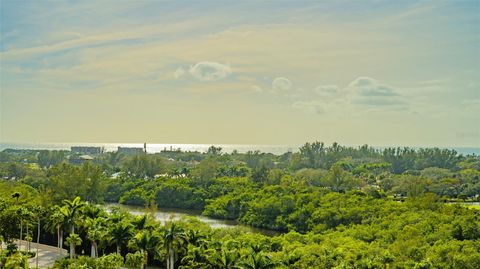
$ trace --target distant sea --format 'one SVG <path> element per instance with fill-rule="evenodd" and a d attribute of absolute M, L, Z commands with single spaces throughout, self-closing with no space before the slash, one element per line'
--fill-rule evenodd
<path fill-rule="evenodd" d="M 256 145 L 234 144 L 152 144 L 147 143 L 147 153 L 156 153 L 165 150 L 175 150 L 179 149 L 183 151 L 191 151 L 206 152 L 210 146 L 221 147 L 223 152 L 231 153 L 234 149 L 242 153 L 258 150 L 262 152 L 277 154 L 282 154 L 289 151 L 293 152 L 298 150 L 301 145 L 296 146 L 284 145 Z M 144 148 L 144 143 L 0 143 L 0 151 L 8 148 L 13 149 L 31 149 L 40 150 L 44 149 L 49 150 L 69 150 L 73 146 L 82 146 L 103 147 L 107 152 L 111 151 L 115 151 L 120 147 Z"/>
<path fill-rule="evenodd" d="M 73 146 L 88 146 L 103 147 L 107 151 L 116 151 L 120 147 L 132 147 L 143 148 L 143 143 L 0 143 L 0 151 L 8 148 L 11 149 L 23 149 L 46 150 L 69 150 Z M 282 154 L 286 152 L 296 152 L 302 145 L 257 145 L 235 144 L 215 144 L 216 147 L 221 147 L 223 152 L 230 153 L 234 150 L 243 153 L 257 150 L 261 152 L 277 154 Z M 147 153 L 156 153 L 165 150 L 174 150 L 179 149 L 183 151 L 191 151 L 206 152 L 207 150 L 213 144 L 147 144 Z M 480 156 L 480 148 L 462 147 L 451 147 L 448 149 L 454 149 L 459 153 L 464 155 L 473 154 Z M 373 148 L 381 150 L 390 146 L 372 146 Z M 415 149 L 420 147 L 411 147 Z M 448 147 L 439 147 L 443 149 Z"/>

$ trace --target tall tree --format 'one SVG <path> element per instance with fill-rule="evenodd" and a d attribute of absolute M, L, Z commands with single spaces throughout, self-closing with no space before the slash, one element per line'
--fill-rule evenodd
<path fill-rule="evenodd" d="M 146 230 L 138 233 L 134 236 L 132 240 L 133 244 L 136 248 L 140 250 L 143 259 L 142 260 L 141 269 L 142 269 L 147 265 L 148 261 L 148 251 L 154 250 L 160 241 L 160 238 L 155 234 L 150 231 Z"/>
<path fill-rule="evenodd" d="M 222 248 L 220 251 L 217 251 L 210 256 L 208 260 L 211 265 L 215 268 L 224 269 L 228 269 L 239 268 L 237 265 L 239 258 L 239 256 L 238 251 L 232 251 L 226 250 Z"/>
<path fill-rule="evenodd" d="M 66 222 L 70 227 L 70 236 L 69 234 L 70 241 L 68 242 L 70 247 L 70 257 L 75 256 L 75 246 L 77 241 L 77 237 L 79 237 L 75 232 L 75 224 L 81 212 L 81 210 L 85 205 L 85 203 L 81 201 L 80 197 L 76 197 L 75 199 L 71 200 L 64 200 L 63 203 L 64 205 L 61 209 L 61 213 L 64 215 Z"/>
<path fill-rule="evenodd" d="M 87 231 L 87 238 L 90 240 L 91 244 L 91 257 L 93 258 L 98 257 L 98 242 L 102 239 L 103 235 L 103 229 L 101 223 L 101 219 L 97 219 L 87 218 L 84 223 L 84 225 Z"/>
<path fill-rule="evenodd" d="M 28 226 L 28 221 L 31 216 L 31 212 L 25 207 L 24 206 L 20 206 L 17 210 L 17 215 L 20 220 L 20 233 L 19 240 L 20 238 L 19 244 L 19 248 L 21 251 L 23 236 L 23 231 L 24 223 L 27 228 Z M 28 227 L 27 229 L 27 236 L 28 234 Z"/>
<path fill-rule="evenodd" d="M 39 256 L 39 245 L 41 229 L 41 219 L 45 212 L 44 208 L 40 206 L 36 206 L 34 209 L 34 213 L 37 221 L 37 228 L 36 253 L 35 261 L 36 263 L 36 268 L 38 268 Z"/>
<path fill-rule="evenodd" d="M 61 212 L 61 208 L 59 206 L 55 206 L 51 208 L 49 216 L 45 225 L 47 230 L 48 230 L 52 233 L 56 232 L 57 236 L 57 246 L 60 252 L 63 247 L 63 228 L 66 223 L 66 220 L 65 215 Z"/>
<path fill-rule="evenodd" d="M 71 200 L 64 200 L 63 203 L 64 205 L 61 210 L 62 214 L 64 214 L 66 220 L 70 227 L 70 233 L 74 233 L 75 231 L 75 222 L 80 214 L 82 209 L 86 204 L 82 201 L 81 202 L 81 198 L 77 196 L 76 198 L 70 201 Z"/>
<path fill-rule="evenodd" d="M 325 146 L 323 142 L 317 142 L 319 141 L 311 143 L 307 143 L 300 148 L 300 154 L 307 164 L 307 167 L 312 168 L 320 168 L 323 163 L 325 156 Z"/>
<path fill-rule="evenodd" d="M 132 224 L 125 221 L 121 221 L 119 222 L 114 224 L 110 230 L 109 231 L 110 234 L 114 240 L 116 245 L 117 250 L 117 254 L 121 254 L 122 246 L 123 245 L 130 240 L 130 239 L 133 235 L 133 226 Z"/>
<path fill-rule="evenodd" d="M 167 269 L 175 269 L 175 263 L 177 259 L 177 252 L 183 245 L 186 241 L 185 234 L 182 229 L 173 222 L 165 231 L 164 236 L 164 246 L 167 251 Z"/>

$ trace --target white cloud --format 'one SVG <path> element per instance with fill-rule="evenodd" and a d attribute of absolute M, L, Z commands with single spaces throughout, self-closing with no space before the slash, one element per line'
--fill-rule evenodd
<path fill-rule="evenodd" d="M 217 81 L 222 79 L 232 73 L 231 67 L 216 62 L 212 62 L 204 61 L 205 62 L 200 62 L 190 67 L 189 72 L 193 77 L 201 81 Z"/>
<path fill-rule="evenodd" d="M 306 113 L 313 114 L 321 114 L 325 112 L 325 110 L 322 104 L 316 101 L 296 101 L 298 102 L 294 102 L 292 105 L 293 108 L 298 109 Z"/>
<path fill-rule="evenodd" d="M 276 77 L 272 82 L 272 90 L 277 91 L 287 91 L 291 89 L 293 84 L 292 83 L 288 78 L 282 77 Z"/>
<path fill-rule="evenodd" d="M 184 68 L 180 67 L 174 72 L 174 75 L 175 79 L 178 79 L 183 76 L 186 72 Z"/>
<path fill-rule="evenodd" d="M 388 107 L 405 108 L 407 104 L 403 97 L 392 87 L 382 83 L 375 79 L 368 77 L 359 77 L 352 82 L 344 89 L 347 93 L 347 97 L 352 104 L 363 106 L 378 107 Z"/>
<path fill-rule="evenodd" d="M 372 78 L 366 77 L 359 77 L 349 84 L 347 88 L 351 89 L 359 93 L 359 95 L 370 97 L 371 96 L 394 96 L 398 95 L 394 90 L 394 89 L 389 86 L 382 84 L 376 80 Z"/>
<path fill-rule="evenodd" d="M 285 101 L 289 102 L 292 107 L 309 114 L 321 114 L 327 111 L 337 111 L 353 109 L 352 111 L 365 110 L 406 110 L 410 105 L 405 96 L 401 95 L 396 88 L 390 86 L 370 77 L 359 77 L 354 80 L 345 87 L 341 88 L 336 85 L 321 85 L 317 87 L 312 91 L 306 91 L 301 88 L 295 88 L 289 79 L 282 77 L 278 77 L 273 80 L 271 93 L 275 93 Z"/>

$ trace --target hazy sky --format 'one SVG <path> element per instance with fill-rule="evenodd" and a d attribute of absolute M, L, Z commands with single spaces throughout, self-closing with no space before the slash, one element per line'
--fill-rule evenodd
<path fill-rule="evenodd" d="M 296 144 L 316 140 L 351 145 L 480 146 L 480 1 L 193 1 L 1 1 L 0 28 L 1 91 L 0 142 L 124 142 L 179 143 Z"/>

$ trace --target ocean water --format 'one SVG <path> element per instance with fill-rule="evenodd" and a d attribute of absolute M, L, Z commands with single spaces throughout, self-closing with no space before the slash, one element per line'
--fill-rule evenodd
<path fill-rule="evenodd" d="M 143 148 L 144 144 L 142 143 L 0 143 L 0 151 L 7 149 L 15 149 L 56 150 L 69 150 L 73 146 L 88 146 L 103 147 L 108 152 L 116 151 L 120 147 L 132 147 Z M 257 150 L 261 152 L 277 154 L 282 154 L 288 152 L 297 152 L 302 145 L 258 145 L 236 144 L 215 144 L 216 147 L 221 147 L 223 152 L 230 153 L 234 150 L 243 153 Z M 207 150 L 213 144 L 147 144 L 147 153 L 156 153 L 164 150 L 179 149 L 183 151 L 191 151 L 206 152 Z M 480 157 L 480 148 L 470 147 L 452 147 L 448 149 L 455 149 L 459 154 L 468 155 L 474 154 Z M 374 146 L 372 147 L 381 150 L 389 146 Z M 420 147 L 412 147 L 416 149 Z"/>
<path fill-rule="evenodd" d="M 41 150 L 39 149 L 54 150 L 69 150 L 73 146 L 86 146 L 103 147 L 105 151 L 116 151 L 120 147 L 129 147 L 144 148 L 144 143 L 0 143 L 0 151 L 8 148 L 13 149 L 34 149 Z M 222 147 L 222 152 L 231 153 L 234 149 L 242 153 L 258 150 L 262 152 L 277 154 L 282 154 L 289 151 L 293 152 L 298 150 L 301 145 L 256 145 L 234 144 L 215 144 L 216 147 Z M 183 151 L 191 151 L 206 152 L 212 144 L 147 144 L 147 153 L 156 153 L 165 150 L 174 150 L 179 149 Z"/>

